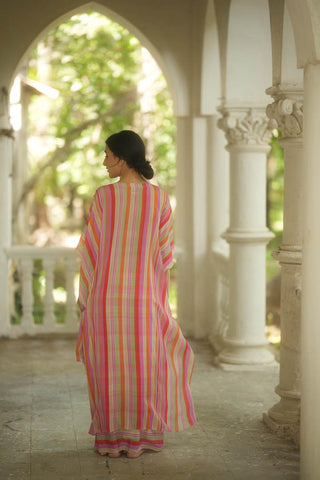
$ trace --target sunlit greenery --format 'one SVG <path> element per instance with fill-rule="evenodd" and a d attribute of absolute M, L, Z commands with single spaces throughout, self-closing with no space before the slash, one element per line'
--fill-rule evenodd
<path fill-rule="evenodd" d="M 272 257 L 272 252 L 278 248 L 282 240 L 283 220 L 283 204 L 284 182 L 284 165 L 283 150 L 278 144 L 279 135 L 279 131 L 274 131 L 271 143 L 271 150 L 268 158 L 267 181 L 267 223 L 270 230 L 274 233 L 274 237 L 269 243 L 267 247 L 266 258 L 267 272 L 266 270 L 268 284 L 267 287 L 266 332 L 270 342 L 278 349 L 280 348 L 280 306 L 279 302 L 280 296 L 280 281 L 279 277 L 281 269 L 278 261 Z"/>
<path fill-rule="evenodd" d="M 282 239 L 283 223 L 283 207 L 284 175 L 284 166 L 283 151 L 278 142 L 279 133 L 275 130 L 271 143 L 271 150 L 268 158 L 267 181 L 267 225 L 273 233 L 274 237 L 268 245 L 267 250 L 267 278 L 270 278 L 279 273 L 280 269 L 278 261 L 274 260 L 270 254 L 280 245 Z"/>
<path fill-rule="evenodd" d="M 163 75 L 151 57 L 146 54 L 138 40 L 120 25 L 95 12 L 88 12 L 73 17 L 49 33 L 32 53 L 28 68 L 28 77 L 56 89 L 60 93 L 57 98 L 45 98 L 41 95 L 32 96 L 29 108 L 29 178 L 25 185 L 23 199 L 32 192 L 34 200 L 34 211 L 35 221 L 31 228 L 35 230 L 45 223 L 47 227 L 58 230 L 64 228 L 70 231 L 80 232 L 95 190 L 98 186 L 109 182 L 103 165 L 105 141 L 108 135 L 125 128 L 134 129 L 145 139 L 149 155 L 156 172 L 156 182 L 174 196 L 176 171 L 175 166 L 175 123 L 173 117 L 172 103 Z M 148 94 L 151 98 L 150 109 L 146 111 L 144 92 L 140 85 L 148 79 L 143 69 L 147 60 L 156 73 L 153 84 L 149 85 Z"/>

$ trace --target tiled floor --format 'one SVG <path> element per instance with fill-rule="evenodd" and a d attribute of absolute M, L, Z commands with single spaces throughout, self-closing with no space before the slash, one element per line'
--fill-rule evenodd
<path fill-rule="evenodd" d="M 254 371 L 223 371 L 213 365 L 211 350 L 205 342 L 191 342 L 196 355 L 196 364 L 192 386 L 198 421 L 197 425 L 181 433 L 165 435 L 165 447 L 162 452 L 145 454 L 135 460 L 129 460 L 125 456 L 118 459 L 106 459 L 93 452 L 93 438 L 87 433 L 90 421 L 85 377 L 82 365 L 75 362 L 74 355 L 75 340 L 70 338 L 50 338 L 42 339 L 0 340 L 0 414 L 1 418 L 0 455 L 0 480 L 101 480 L 167 480 L 277 480 L 298 479 L 299 455 L 294 445 L 273 435 L 262 423 L 262 414 L 279 399 L 273 391 L 278 379 L 277 367 L 270 367 Z"/>

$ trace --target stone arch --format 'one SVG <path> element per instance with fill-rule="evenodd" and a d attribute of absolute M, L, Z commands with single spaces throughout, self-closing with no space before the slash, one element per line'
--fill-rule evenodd
<path fill-rule="evenodd" d="M 209 0 L 207 6 L 204 23 L 203 41 L 202 50 L 201 81 L 200 108 L 201 115 L 210 115 L 215 114 L 218 100 L 221 95 L 222 97 L 221 87 L 222 79 L 221 81 L 219 47 L 218 30 L 216 13 L 213 0 Z"/>
<path fill-rule="evenodd" d="M 268 98 L 265 94 L 265 89 L 272 84 L 272 71 L 271 42 L 269 15 L 269 8 L 267 0 L 262 0 L 258 2 L 253 2 L 250 0 L 244 0 L 236 1 L 232 0 L 230 6 L 228 28 L 226 69 L 226 102 L 237 103 L 249 100 L 253 103 L 267 104 Z"/>
<path fill-rule="evenodd" d="M 63 22 L 67 20 L 72 16 L 89 10 L 97 12 L 120 24 L 136 36 L 143 46 L 147 48 L 159 66 L 165 78 L 173 103 L 174 115 L 179 116 L 188 115 L 189 109 L 189 89 L 188 78 L 184 76 L 184 72 L 179 63 L 179 59 L 177 53 L 173 50 L 164 51 L 163 46 L 157 44 L 156 37 L 150 38 L 143 33 L 139 27 L 127 18 L 113 10 L 98 2 L 91 2 L 83 3 L 75 8 L 71 9 L 68 5 L 66 11 L 57 15 L 55 19 L 48 22 L 46 20 L 47 25 L 34 30 L 32 41 L 25 41 L 19 53 L 14 48 L 14 63 L 11 59 L 11 67 L 6 70 L 6 78 L 2 77 L 3 85 L 4 83 L 9 91 L 15 78 L 24 62 L 26 61 L 30 52 L 43 37 L 53 29 Z M 11 213 L 6 219 L 6 229 L 11 232 Z M 20 53 L 23 48 L 24 50 L 23 54 Z M 10 188 L 11 186 L 11 176 L 10 178 Z"/>
<path fill-rule="evenodd" d="M 129 20 L 112 9 L 98 2 L 92 1 L 80 5 L 73 9 L 68 9 L 63 13 L 59 15 L 39 32 L 38 31 L 18 61 L 10 76 L 9 89 L 11 87 L 21 65 L 26 59 L 30 52 L 39 41 L 43 37 L 54 28 L 67 19 L 74 15 L 88 10 L 92 10 L 102 14 L 126 28 L 134 35 L 138 38 L 142 45 L 146 47 L 158 64 L 166 80 L 173 103 L 174 115 L 185 115 L 189 109 L 189 96 L 187 82 L 184 78 L 184 76 L 179 67 L 178 63 L 170 52 L 161 52 L 155 41 L 150 39 L 143 33 L 141 29 Z"/>
<path fill-rule="evenodd" d="M 272 83 L 274 86 L 282 84 L 301 85 L 302 89 L 303 77 L 303 71 L 297 68 L 297 54 L 295 46 L 293 26 L 289 14 L 288 7 L 283 0 L 283 2 L 271 1 L 269 6 L 270 10 L 271 37 L 272 45 L 272 58 L 273 70 L 272 75 L 273 79 Z"/>
<path fill-rule="evenodd" d="M 318 0 L 297 0 L 286 2 L 286 4 L 290 15 L 293 28 L 297 55 L 297 64 L 298 68 L 303 68 L 309 63 L 318 63 L 320 60 L 320 32 L 319 28 L 320 20 L 320 10 Z"/>

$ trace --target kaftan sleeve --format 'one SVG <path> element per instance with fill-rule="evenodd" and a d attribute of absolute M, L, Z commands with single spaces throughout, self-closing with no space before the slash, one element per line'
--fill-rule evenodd
<path fill-rule="evenodd" d="M 79 243 L 76 249 L 80 257 L 80 270 L 79 293 L 78 304 L 82 312 L 85 309 L 89 292 L 92 285 L 95 270 L 98 257 L 100 237 L 102 217 L 102 213 L 101 202 L 97 191 L 92 202 L 89 215 L 87 219 L 85 227 L 80 238 Z"/>
<path fill-rule="evenodd" d="M 160 222 L 159 241 L 160 249 L 164 271 L 172 267 L 174 263 L 173 254 L 174 245 L 173 238 L 173 216 L 168 194 L 165 191 L 165 196 L 161 213 Z"/>

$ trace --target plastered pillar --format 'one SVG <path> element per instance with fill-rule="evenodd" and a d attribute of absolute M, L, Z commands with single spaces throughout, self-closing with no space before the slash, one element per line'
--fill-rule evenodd
<path fill-rule="evenodd" d="M 216 354 L 221 350 L 221 346 L 228 324 L 228 272 L 229 244 L 221 237 L 222 233 L 226 230 L 229 224 L 229 155 L 226 149 L 226 141 L 224 133 L 217 125 L 218 119 L 217 113 L 209 119 L 208 126 L 208 165 L 207 169 L 208 213 L 208 239 L 211 249 L 210 276 L 209 283 L 211 296 L 210 313 L 210 333 L 209 340 L 214 349 Z"/>
<path fill-rule="evenodd" d="M 271 127 L 280 129 L 282 136 L 278 143 L 284 148 L 284 222 L 282 243 L 273 255 L 279 262 L 281 266 L 281 337 L 280 360 L 280 374 L 279 383 L 275 390 L 280 397 L 280 401 L 271 408 L 263 417 L 266 424 L 278 434 L 291 439 L 299 444 L 300 410 L 300 335 L 301 313 L 301 274 L 302 252 L 302 187 L 303 163 L 303 90 L 295 86 L 283 85 L 266 90 L 276 101 L 267 107 L 267 114 L 271 121 Z"/>
<path fill-rule="evenodd" d="M 210 269 L 208 262 L 207 222 L 207 178 L 206 174 L 207 162 L 207 117 L 177 117 L 177 184 L 176 188 L 177 200 L 176 216 L 175 221 L 177 270 L 178 288 L 178 320 L 185 335 L 190 335 L 196 338 L 203 338 L 209 334 L 208 308 L 208 273 Z"/>
<path fill-rule="evenodd" d="M 5 248 L 11 245 L 11 190 L 12 168 L 12 130 L 9 122 L 8 111 L 8 97 L 6 89 L 2 88 L 0 91 L 0 160 L 1 164 L 0 177 L 0 304 L 1 308 L 0 313 L 0 336 L 4 336 L 8 335 L 10 322 L 9 313 L 9 290 L 8 267 L 8 261 L 5 252 Z"/>
<path fill-rule="evenodd" d="M 269 149 L 270 134 L 268 130 L 268 124 L 263 107 L 228 106 L 220 109 L 222 116 L 219 125 L 225 132 L 228 143 L 227 148 L 230 155 L 230 224 L 223 236 L 230 245 L 230 264 L 229 268 L 230 284 L 229 325 L 223 349 L 219 356 L 219 362 L 233 364 L 263 364 L 273 362 L 273 357 L 268 348 L 268 342 L 265 335 L 265 291 L 266 287 L 265 252 L 266 245 L 272 237 L 272 233 L 266 228 L 266 154 Z"/>
<path fill-rule="evenodd" d="M 301 480 L 318 480 L 320 476 L 320 464 L 319 460 L 320 444 L 320 350 L 319 346 L 320 332 L 320 322 L 319 318 L 320 304 L 320 165 L 319 157 L 320 147 L 320 65 L 310 65 L 305 68 L 304 81 L 304 157 L 303 180 L 303 208 L 302 213 L 304 221 L 303 231 L 302 296 L 301 351 L 301 430 L 300 434 L 301 448 Z"/>

